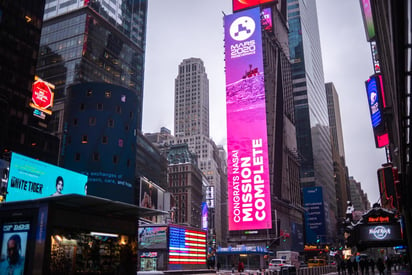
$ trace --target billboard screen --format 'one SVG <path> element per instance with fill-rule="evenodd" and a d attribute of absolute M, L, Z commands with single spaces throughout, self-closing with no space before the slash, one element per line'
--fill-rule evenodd
<path fill-rule="evenodd" d="M 1 251 L 0 274 L 24 274 L 25 259 L 26 255 L 27 247 L 28 233 L 30 230 L 30 222 L 14 222 L 10 223 L 3 223 L 3 230 Z M 14 263 L 11 266 L 10 263 Z"/>
<path fill-rule="evenodd" d="M 201 208 L 202 210 L 202 222 L 201 222 L 202 224 L 201 229 L 206 230 L 208 229 L 208 207 L 206 202 L 202 202 Z"/>
<path fill-rule="evenodd" d="M 173 226 L 169 226 L 169 264 L 177 264 L 181 265 L 188 264 L 206 264 L 206 248 L 207 240 L 205 231 L 194 230 L 183 227 Z"/>
<path fill-rule="evenodd" d="M 396 224 L 384 224 L 368 225 L 364 225 L 360 226 L 359 231 L 359 239 L 365 242 L 375 242 L 377 243 L 387 241 L 393 242 L 396 241 L 402 242 L 402 235 L 399 222 Z"/>
<path fill-rule="evenodd" d="M 267 229 L 272 227 L 271 220 L 270 190 L 268 156 L 265 96 L 260 9 L 254 8 L 224 17 L 225 42 L 226 80 L 227 129 L 228 163 L 228 192 L 229 230 Z"/>
<path fill-rule="evenodd" d="M 141 178 L 140 183 L 140 207 L 148 208 L 153 209 L 160 210 L 164 210 L 164 206 L 163 202 L 164 198 L 164 194 L 165 190 L 164 190 L 152 182 L 144 178 Z M 156 216 L 152 216 L 150 217 L 143 217 L 145 218 L 152 221 L 156 222 L 158 217 Z"/>
<path fill-rule="evenodd" d="M 87 184 L 88 177 L 82 174 L 78 173 L 56 166 L 15 153 L 12 152 L 7 190 L 6 202 L 15 201 L 28 200 L 60 195 L 67 194 L 77 194 L 86 195 L 87 189 Z"/>
<path fill-rule="evenodd" d="M 322 187 L 307 187 L 303 189 L 303 204 L 305 211 L 305 223 L 306 239 L 306 243 L 316 243 L 317 239 L 323 240 L 326 233 L 325 217 L 325 213 L 323 199 L 323 194 Z"/>
<path fill-rule="evenodd" d="M 43 112 L 49 115 L 53 114 L 52 113 L 51 107 L 53 106 L 54 96 L 52 89 L 56 88 L 55 87 L 55 86 L 37 77 L 35 77 L 35 81 L 32 85 L 32 99 L 29 105 L 33 108 L 41 112 Z"/>
<path fill-rule="evenodd" d="M 360 0 L 361 8 L 362 15 L 364 24 L 367 41 L 372 41 L 375 37 L 375 30 L 373 20 L 372 10 L 370 0 Z"/>
<path fill-rule="evenodd" d="M 233 0 L 233 12 L 234 12 L 245 9 L 254 7 L 262 4 L 269 3 L 277 3 L 277 0 Z"/>
<path fill-rule="evenodd" d="M 138 232 L 138 249 L 167 249 L 167 227 L 165 226 L 161 226 L 159 227 L 139 227 Z"/>
<path fill-rule="evenodd" d="M 377 149 L 383 147 L 389 144 L 389 137 L 384 118 L 384 113 L 383 111 L 386 106 L 385 98 L 384 94 L 383 85 L 382 75 L 376 74 L 372 76 L 365 82 L 368 102 L 370 111 L 371 121 L 374 133 L 376 145 Z"/>

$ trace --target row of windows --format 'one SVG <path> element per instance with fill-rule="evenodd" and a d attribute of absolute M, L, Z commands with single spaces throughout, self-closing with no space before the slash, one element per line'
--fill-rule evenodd
<path fill-rule="evenodd" d="M 94 161 L 99 161 L 101 160 L 101 156 L 99 152 L 93 152 L 91 155 L 91 159 Z M 111 158 L 113 163 L 116 164 L 120 163 L 120 157 L 117 155 L 113 155 Z M 79 161 L 82 160 L 82 154 L 78 152 L 74 154 L 74 157 L 75 161 Z M 126 161 L 126 166 L 129 167 L 131 166 L 131 161 L 132 160 L 128 159 Z"/>
<path fill-rule="evenodd" d="M 106 124 L 108 128 L 114 128 L 115 126 L 115 120 L 113 119 L 108 119 Z M 90 116 L 88 125 L 91 126 L 95 126 L 97 122 L 97 121 L 96 117 L 91 117 Z M 74 126 L 78 126 L 79 124 L 79 119 L 74 117 L 72 125 Z M 130 126 L 126 124 L 124 128 L 125 131 L 129 131 L 130 130 Z"/>

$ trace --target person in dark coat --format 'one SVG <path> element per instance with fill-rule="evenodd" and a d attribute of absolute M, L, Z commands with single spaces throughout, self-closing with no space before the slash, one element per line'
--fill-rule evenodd
<path fill-rule="evenodd" d="M 385 266 L 383 261 L 382 258 L 379 258 L 377 261 L 376 265 L 380 275 L 383 275 L 384 274 Z"/>
<path fill-rule="evenodd" d="M 370 269 L 372 274 L 376 273 L 375 272 L 374 270 L 375 266 L 375 262 L 373 258 L 370 258 L 368 264 L 368 265 Z"/>
<path fill-rule="evenodd" d="M 361 272 L 362 275 L 365 275 L 365 269 L 367 265 L 366 260 L 367 259 L 361 258 L 359 262 L 359 265 Z"/>
<path fill-rule="evenodd" d="M 352 263 L 351 259 L 347 259 L 346 263 L 346 267 L 348 271 L 348 274 L 351 275 L 353 274 L 353 261 Z"/>

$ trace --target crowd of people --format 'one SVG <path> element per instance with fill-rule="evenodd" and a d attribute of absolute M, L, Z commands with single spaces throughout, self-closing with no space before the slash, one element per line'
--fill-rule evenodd
<path fill-rule="evenodd" d="M 375 261 L 373 258 L 359 257 L 352 257 L 345 260 L 341 260 L 337 263 L 338 275 L 344 274 L 353 275 L 363 275 L 379 273 L 380 275 L 387 274 L 391 274 L 391 270 L 395 271 L 401 267 L 404 263 L 401 262 L 399 258 L 391 257 L 379 258 Z"/>

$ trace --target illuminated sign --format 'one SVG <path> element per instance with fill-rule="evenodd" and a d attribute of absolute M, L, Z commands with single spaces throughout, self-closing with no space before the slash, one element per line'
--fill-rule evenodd
<path fill-rule="evenodd" d="M 140 183 L 140 207 L 141 207 L 160 210 L 164 210 L 164 205 L 163 203 L 165 190 L 158 186 L 152 182 L 144 178 L 141 178 Z M 157 216 L 151 216 L 147 217 L 142 217 L 144 218 L 156 222 L 158 218 Z"/>
<path fill-rule="evenodd" d="M 307 187 L 303 189 L 303 204 L 305 211 L 305 219 L 306 243 L 316 243 L 320 236 L 325 236 L 326 234 L 325 213 L 322 187 Z"/>
<path fill-rule="evenodd" d="M 390 224 L 370 225 L 364 225 L 360 227 L 359 232 L 359 239 L 368 242 L 391 241 L 402 241 L 402 236 L 399 223 L 394 224 Z M 392 245 L 396 245 L 395 243 Z"/>
<path fill-rule="evenodd" d="M 228 161 L 228 192 L 229 230 L 247 230 L 272 228 L 268 155 L 265 95 L 263 63 L 260 9 L 256 8 L 224 17 L 225 41 L 226 81 L 227 127 Z"/>
<path fill-rule="evenodd" d="M 206 202 L 203 202 L 201 206 L 202 210 L 202 222 L 201 220 L 202 225 L 201 229 L 206 230 L 208 229 L 208 207 Z"/>
<path fill-rule="evenodd" d="M 238 11 L 244 9 L 251 8 L 262 4 L 269 3 L 277 3 L 277 0 L 233 0 L 233 12 Z"/>
<path fill-rule="evenodd" d="M 10 223 L 3 223 L 3 240 L 1 250 L 1 259 L 5 259 L 0 264 L 0 274 L 24 274 L 24 270 L 27 247 L 28 233 L 30 230 L 30 222 L 14 222 Z M 16 262 L 11 267 L 13 268 L 10 273 L 10 268 L 8 262 Z"/>
<path fill-rule="evenodd" d="M 266 8 L 262 10 L 261 15 L 261 23 L 263 28 L 268 31 L 272 31 L 273 26 L 272 15 L 272 9 L 270 8 Z"/>
<path fill-rule="evenodd" d="M 372 41 L 375 37 L 375 27 L 374 27 L 372 11 L 370 0 L 360 0 L 362 16 L 363 18 L 366 36 L 367 37 L 367 41 Z"/>
<path fill-rule="evenodd" d="M 372 58 L 374 66 L 374 70 L 376 74 L 381 72 L 380 67 L 379 59 L 378 56 L 379 56 L 378 53 L 376 41 L 371 41 L 370 44 L 371 48 Z"/>
<path fill-rule="evenodd" d="M 166 249 L 167 247 L 167 227 L 163 226 L 159 227 L 148 227 L 144 226 L 146 227 L 139 227 L 138 232 L 138 248 L 141 249 Z"/>
<path fill-rule="evenodd" d="M 174 226 L 169 226 L 169 264 L 206 264 L 206 242 L 207 244 L 206 232 L 203 231 L 193 230 L 187 228 Z"/>
<path fill-rule="evenodd" d="M 389 217 L 368 217 L 367 222 L 370 223 L 382 223 L 387 222 L 388 224 L 389 220 Z"/>
<path fill-rule="evenodd" d="M 12 153 L 9 175 L 6 200 L 8 202 L 35 199 L 66 194 L 79 194 L 84 195 L 87 189 L 86 185 L 88 177 L 82 174 L 78 173 L 56 166 L 15 153 Z"/>
<path fill-rule="evenodd" d="M 32 101 L 29 105 L 33 108 L 50 115 L 52 114 L 51 107 L 53 106 L 54 94 L 51 90 L 55 88 L 54 85 L 53 85 L 38 78 L 37 79 L 32 85 Z"/>
<path fill-rule="evenodd" d="M 379 189 L 381 197 L 381 204 L 383 208 L 390 209 L 399 209 L 399 206 L 397 185 L 399 182 L 398 172 L 397 168 L 391 166 L 381 168 L 377 170 L 378 179 L 379 185 Z"/>
<path fill-rule="evenodd" d="M 389 144 L 389 138 L 387 129 L 385 123 L 383 110 L 386 106 L 383 87 L 383 83 L 382 76 L 378 74 L 372 76 L 365 82 L 368 102 L 370 111 L 371 121 L 373 128 L 375 139 L 376 147 L 379 148 L 383 147 Z"/>

